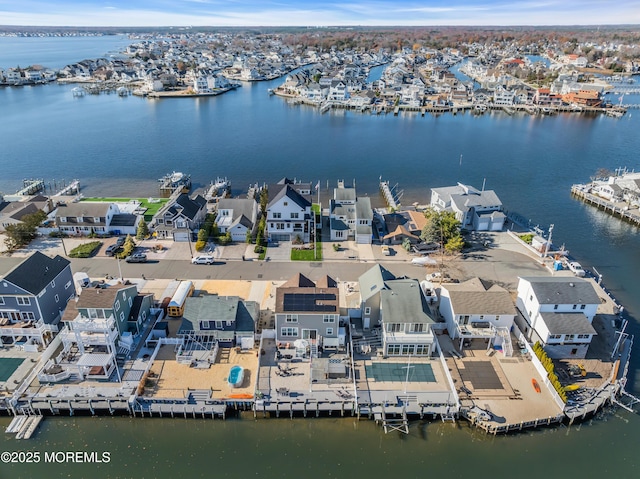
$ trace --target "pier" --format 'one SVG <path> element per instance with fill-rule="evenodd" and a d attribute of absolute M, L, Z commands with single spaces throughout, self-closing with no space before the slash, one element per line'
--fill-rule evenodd
<path fill-rule="evenodd" d="M 43 415 L 17 415 L 12 420 L 5 432 L 10 434 L 15 433 L 16 435 L 16 439 L 30 439 L 43 419 Z"/>
<path fill-rule="evenodd" d="M 395 210 L 399 209 L 401 205 L 400 200 L 402 195 L 401 191 L 399 195 L 395 190 L 397 187 L 397 183 L 394 187 L 390 187 L 388 181 L 383 181 L 380 177 L 380 190 L 384 198 L 386 203 L 390 209 Z"/>
<path fill-rule="evenodd" d="M 21 196 L 26 196 L 33 195 L 40 192 L 44 190 L 45 186 L 44 180 L 40 179 L 23 179 L 23 188 L 17 191 L 14 195 Z"/>
<path fill-rule="evenodd" d="M 636 207 L 630 208 L 628 204 L 624 202 L 620 202 L 616 203 L 590 193 L 588 186 L 577 184 L 571 187 L 571 194 L 580 199 L 586 203 L 596 207 L 614 216 L 629 222 L 636 226 L 640 226 L 640 210 Z"/>

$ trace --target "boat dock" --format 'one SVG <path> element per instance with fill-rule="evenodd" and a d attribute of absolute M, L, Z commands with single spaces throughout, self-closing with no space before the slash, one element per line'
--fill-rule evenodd
<path fill-rule="evenodd" d="M 23 179 L 23 188 L 19 190 L 14 194 L 17 196 L 26 196 L 33 195 L 40 192 L 44 190 L 45 186 L 44 180 L 40 179 Z"/>
<path fill-rule="evenodd" d="M 613 202 L 592 194 L 588 186 L 577 184 L 571 186 L 571 194 L 580 199 L 586 203 L 596 207 L 606 212 L 615 217 L 618 217 L 635 225 L 636 226 L 640 226 L 640 211 L 637 207 L 631 208 L 629 206 L 626 202 Z"/>
<path fill-rule="evenodd" d="M 72 181 L 69 185 L 65 186 L 59 191 L 53 195 L 51 195 L 55 197 L 60 196 L 64 196 L 75 195 L 79 193 L 80 191 L 80 183 L 78 179 Z"/>
<path fill-rule="evenodd" d="M 10 434 L 15 432 L 16 436 L 16 439 L 28 439 L 32 437 L 43 418 L 43 415 L 17 415 L 12 420 L 5 432 Z"/>
<path fill-rule="evenodd" d="M 173 172 L 166 175 L 158 180 L 160 183 L 160 190 L 161 194 L 168 196 L 179 190 L 186 193 L 191 187 L 191 180 L 190 176 L 180 172 L 173 171 Z"/>
<path fill-rule="evenodd" d="M 398 193 L 395 191 L 398 185 L 397 184 L 393 187 L 388 186 L 390 185 L 388 181 L 383 181 L 380 178 L 380 190 L 384 198 L 386 203 L 390 209 L 394 210 L 398 210 L 401 205 L 400 200 L 403 192 Z"/>

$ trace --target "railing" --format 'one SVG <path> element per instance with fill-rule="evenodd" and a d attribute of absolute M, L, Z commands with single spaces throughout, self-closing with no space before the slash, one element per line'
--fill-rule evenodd
<path fill-rule="evenodd" d="M 449 367 L 444 356 L 437 340 L 437 338 L 434 343 L 436 346 L 436 350 L 443 370 L 447 379 L 448 384 L 451 391 L 455 400 L 455 404 L 456 412 L 460 411 L 460 402 L 459 398 L 454 381 L 450 373 Z"/>

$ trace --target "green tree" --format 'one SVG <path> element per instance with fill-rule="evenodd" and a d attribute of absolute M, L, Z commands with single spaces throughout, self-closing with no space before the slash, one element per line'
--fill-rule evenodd
<path fill-rule="evenodd" d="M 267 215 L 266 214 L 267 207 L 268 203 L 268 191 L 266 187 L 261 190 L 260 195 L 260 210 L 263 216 Z"/>
<path fill-rule="evenodd" d="M 203 228 L 202 228 L 198 231 L 197 240 L 199 242 L 206 242 L 209 236 L 207 230 Z"/>
<path fill-rule="evenodd" d="M 36 238 L 37 234 L 37 228 L 47 216 L 42 210 L 34 213 L 23 216 L 20 223 L 13 224 L 5 226 L 5 245 L 8 251 L 11 252 L 21 247 L 26 245 Z"/>
<path fill-rule="evenodd" d="M 460 235 L 460 223 L 456 218 L 454 212 L 439 212 L 429 208 L 425 213 L 426 223 L 422 231 L 420 238 L 426 242 L 433 242 L 438 243 L 442 246 L 446 245 L 450 239 Z"/>
<path fill-rule="evenodd" d="M 149 229 L 147 224 L 143 217 L 139 223 L 137 228 L 136 239 L 141 240 L 145 239 L 145 238 L 149 237 Z"/>
<path fill-rule="evenodd" d="M 246 243 L 249 244 L 252 242 L 252 237 L 251 230 L 247 229 L 245 240 Z"/>
<path fill-rule="evenodd" d="M 447 241 L 444 247 L 447 252 L 452 253 L 458 252 L 462 250 L 465 244 L 464 240 L 460 234 L 451 238 Z"/>

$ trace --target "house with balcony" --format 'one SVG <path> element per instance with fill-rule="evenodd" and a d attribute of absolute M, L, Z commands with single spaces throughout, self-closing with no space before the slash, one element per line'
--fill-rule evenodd
<path fill-rule="evenodd" d="M 198 228 L 204 220 L 207 212 L 207 201 L 202 195 L 198 195 L 192 198 L 186 193 L 179 193 L 171 198 L 158 212 L 154 217 L 150 225 L 150 228 L 158 239 L 172 239 L 175 241 L 190 241 L 189 234 Z"/>
<path fill-rule="evenodd" d="M 267 236 L 270 241 L 290 241 L 299 240 L 305 243 L 310 242 L 314 226 L 314 216 L 311 210 L 311 202 L 303 196 L 290 184 L 287 183 L 280 186 L 270 201 L 267 206 L 267 212 L 266 227 Z"/>
<path fill-rule="evenodd" d="M 502 210 L 502 203 L 493 190 L 478 190 L 470 186 L 459 183 L 455 186 L 436 188 L 432 189 L 430 205 L 437 212 L 448 211 L 453 212 L 460 223 L 462 229 L 481 231 L 502 231 L 506 217 Z"/>
<path fill-rule="evenodd" d="M 478 278 L 473 278 L 462 283 L 456 284 L 442 284 L 441 288 L 439 310 L 447 325 L 447 331 L 452 340 L 458 340 L 460 352 L 464 348 L 465 342 L 475 339 L 485 339 L 492 345 L 500 347 L 506 356 L 511 356 L 512 352 L 510 333 L 516 314 L 516 309 L 509 292 L 498 285 L 489 285 Z"/>
<path fill-rule="evenodd" d="M 233 241 L 244 242 L 248 231 L 252 235 L 257 226 L 258 207 L 258 203 L 252 198 L 243 199 L 239 198 L 225 198 L 218 201 L 217 212 L 218 212 L 216 220 L 220 233 L 225 234 L 229 232 Z"/>
<path fill-rule="evenodd" d="M 372 232 L 373 212 L 369 197 L 357 197 L 355 187 L 345 187 L 344 181 L 338 181 L 338 187 L 334 189 L 334 197 L 329 201 L 330 219 L 330 235 L 332 241 L 339 241 L 354 240 L 360 244 L 370 244 L 372 241 Z"/>
<path fill-rule="evenodd" d="M 435 338 L 432 328 L 434 321 L 429 311 L 426 299 L 417 280 L 409 279 L 399 279 L 386 269 L 378 264 L 359 277 L 359 284 L 361 307 L 362 325 L 364 330 L 368 330 L 374 327 L 380 326 L 381 332 L 382 349 L 385 356 L 430 356 L 434 348 Z"/>
<path fill-rule="evenodd" d="M 341 348 L 345 346 L 345 335 L 339 326 L 340 314 L 339 300 L 340 294 L 336 281 L 327 275 L 315 282 L 299 273 L 276 289 L 275 323 L 276 331 L 276 341 L 285 349 L 295 349 L 298 357 L 312 358 L 317 357 L 321 348 Z"/>
<path fill-rule="evenodd" d="M 75 288 L 69 260 L 58 256 L 52 258 L 39 252 L 35 252 L 0 278 L 0 334 L 3 340 L 29 349 L 30 346 L 43 346 L 48 344 L 58 330 L 58 324 L 69 300 L 75 296 Z"/>
<path fill-rule="evenodd" d="M 260 310 L 259 303 L 252 301 L 246 301 L 236 296 L 224 297 L 212 294 L 205 294 L 187 298 L 181 324 L 176 336 L 183 338 L 183 352 L 213 350 L 216 346 L 223 347 L 241 346 L 250 349 L 254 345 L 256 325 L 259 320 Z"/>
<path fill-rule="evenodd" d="M 592 281 L 575 277 L 519 277 L 516 305 L 522 315 L 516 319 L 516 323 L 525 336 L 533 343 L 539 341 L 549 356 L 554 359 L 572 358 L 577 359 L 585 358 L 591 341 L 597 333 L 592 323 L 601 302 Z"/>

